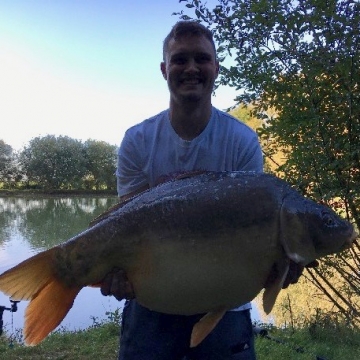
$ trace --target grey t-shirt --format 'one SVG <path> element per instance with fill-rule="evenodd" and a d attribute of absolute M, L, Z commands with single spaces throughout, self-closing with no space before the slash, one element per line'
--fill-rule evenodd
<path fill-rule="evenodd" d="M 210 120 L 202 133 L 191 141 L 184 140 L 177 135 L 170 122 L 169 115 L 169 109 L 128 129 L 123 139 L 118 152 L 117 183 L 118 195 L 122 196 L 137 190 L 147 185 L 151 187 L 155 186 L 161 178 L 173 173 L 198 170 L 217 171 L 250 171 L 263 172 L 263 160 L 261 148 L 256 133 L 249 127 L 228 114 L 213 107 Z M 245 304 L 235 310 L 242 310 L 251 308 L 250 304 Z"/>
<path fill-rule="evenodd" d="M 136 125 L 127 130 L 118 152 L 117 177 L 119 197 L 125 195 L 147 185 L 151 187 L 157 184 L 160 178 L 176 172 L 200 170 L 215 171 L 263 171 L 263 162 L 262 153 L 256 133 L 246 125 L 228 114 L 213 107 L 210 120 L 203 132 L 197 137 L 190 141 L 184 140 L 177 135 L 170 122 L 168 109 L 159 114 Z"/>

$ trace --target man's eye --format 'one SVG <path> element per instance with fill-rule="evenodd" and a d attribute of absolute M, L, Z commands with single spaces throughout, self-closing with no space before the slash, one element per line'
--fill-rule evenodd
<path fill-rule="evenodd" d="M 184 64 L 186 62 L 185 58 L 176 58 L 171 61 L 175 64 Z"/>
<path fill-rule="evenodd" d="M 196 58 L 196 61 L 199 63 L 205 63 L 210 61 L 211 60 L 210 57 L 203 55 L 205 56 L 200 56 Z"/>

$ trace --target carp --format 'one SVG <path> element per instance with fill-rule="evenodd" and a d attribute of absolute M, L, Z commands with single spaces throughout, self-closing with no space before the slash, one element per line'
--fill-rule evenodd
<path fill-rule="evenodd" d="M 326 255 L 339 252 L 350 247 L 357 235 L 352 225 L 328 208 L 302 196 L 285 182 L 274 176 L 263 173 L 241 172 L 207 172 L 190 176 L 185 176 L 163 183 L 132 198 L 102 216 L 90 227 L 66 242 L 33 256 L 0 275 L 0 290 L 15 300 L 30 300 L 25 315 L 24 339 L 27 344 L 36 345 L 46 337 L 62 320 L 72 306 L 74 299 L 83 287 L 99 284 L 108 272 L 116 267 L 124 270 L 133 288 L 137 301 L 147 308 L 164 313 L 185 315 L 206 314 L 194 327 L 190 346 L 196 346 L 216 325 L 226 311 L 250 301 L 264 288 L 263 306 L 266 313 L 270 312 L 281 289 L 289 268 L 290 260 L 305 266 Z"/>

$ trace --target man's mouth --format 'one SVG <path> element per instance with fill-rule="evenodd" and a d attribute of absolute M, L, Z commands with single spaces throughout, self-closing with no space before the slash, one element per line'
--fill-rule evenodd
<path fill-rule="evenodd" d="M 190 79 L 183 79 L 181 82 L 182 84 L 187 85 L 197 85 L 201 83 L 201 80 L 197 78 L 192 78 Z"/>

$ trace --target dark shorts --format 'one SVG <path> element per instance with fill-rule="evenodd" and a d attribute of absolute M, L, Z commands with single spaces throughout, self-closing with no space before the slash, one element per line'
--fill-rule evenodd
<path fill-rule="evenodd" d="M 124 308 L 120 344 L 119 360 L 219 360 L 223 359 L 240 360 L 255 360 L 254 338 L 250 314 L 250 310 L 240 311 L 228 311 L 213 331 L 197 347 L 190 349 L 189 346 L 191 333 L 193 326 L 203 315 L 197 315 L 191 316 L 169 315 L 151 311 L 139 305 L 136 301 L 127 301 Z"/>

